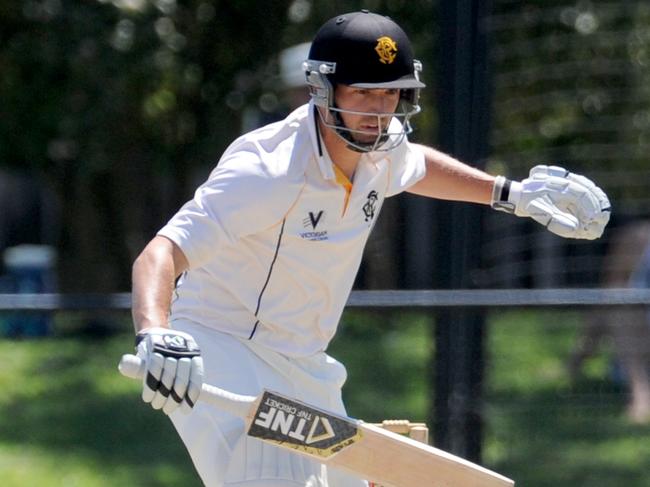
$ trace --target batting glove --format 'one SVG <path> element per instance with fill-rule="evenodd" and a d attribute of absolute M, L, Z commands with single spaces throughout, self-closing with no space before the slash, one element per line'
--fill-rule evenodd
<path fill-rule="evenodd" d="M 182 412 L 187 413 L 192 409 L 199 396 L 203 381 L 203 363 L 199 347 L 190 334 L 161 327 L 154 327 L 142 331 L 136 335 L 136 347 L 137 355 L 146 363 L 146 372 L 143 379 L 143 387 L 142 398 L 144 402 L 149 403 L 155 409 L 162 409 L 165 414 L 169 414 L 180 407 Z"/>
<path fill-rule="evenodd" d="M 601 236 L 610 218 L 611 206 L 608 198 L 604 192 L 586 177 L 573 174 L 561 167 L 540 165 L 531 169 L 529 177 L 520 182 L 511 181 L 502 176 L 497 176 L 494 187 L 491 206 L 495 209 L 524 217 L 529 217 L 543 225 L 551 232 L 566 238 L 595 239 Z"/>

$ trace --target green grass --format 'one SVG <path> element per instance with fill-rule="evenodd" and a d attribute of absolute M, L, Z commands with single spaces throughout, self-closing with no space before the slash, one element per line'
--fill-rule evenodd
<path fill-rule="evenodd" d="M 485 450 L 486 461 L 517 481 L 518 485 L 530 487 L 607 487 L 618 486 L 635 487 L 650 486 L 650 427 L 629 424 L 624 413 L 627 397 L 624 386 L 613 381 L 610 372 L 612 357 L 607 349 L 585 363 L 583 376 L 573 384 L 569 379 L 567 365 L 581 320 L 580 314 L 564 311 L 505 312 L 493 317 L 489 342 L 490 357 L 488 375 L 486 416 L 488 428 Z"/>
<path fill-rule="evenodd" d="M 61 316 L 54 338 L 34 340 L 0 340 L 0 391 L 0 484 L 4 487 L 37 487 L 200 486 L 187 454 L 167 418 L 140 402 L 138 384 L 120 377 L 115 368 L 119 357 L 133 345 L 130 332 L 94 337 L 78 334 L 80 319 Z M 607 350 L 587 362 L 584 376 L 576 383 L 570 383 L 565 366 L 576 338 L 580 315 L 565 311 L 516 311 L 491 314 L 486 375 L 484 464 L 514 478 L 521 487 L 603 487 L 607 486 L 650 487 L 650 428 L 628 424 L 624 415 L 626 393 L 610 377 L 611 356 Z M 430 319 L 419 313 L 367 313 L 357 311 L 345 313 L 339 337 L 333 342 L 330 353 L 348 366 L 349 379 L 344 392 L 350 415 L 372 421 L 388 418 L 406 418 L 419 421 L 429 416 L 430 393 L 427 380 L 431 358 L 434 353 Z"/>
<path fill-rule="evenodd" d="M 415 421 L 426 420 L 429 394 L 428 375 L 429 358 L 433 350 L 433 341 L 431 337 L 431 320 L 422 314 L 412 313 L 372 313 L 355 311 L 344 314 L 339 334 L 332 343 L 328 352 L 347 366 L 349 379 L 344 389 L 344 397 L 349 415 L 369 421 L 380 421 L 384 419 L 409 419 Z"/>
<path fill-rule="evenodd" d="M 96 340 L 67 338 L 26 341 L 0 341 L 0 353 L 4 365 L 0 370 L 0 458 L 1 484 L 6 487 L 19 486 L 60 486 L 101 487 L 130 485 L 135 486 L 183 486 L 201 485 L 193 471 L 188 456 L 177 439 L 171 423 L 162 415 L 149 410 L 139 401 L 139 384 L 122 378 L 117 372 L 116 365 L 119 358 L 131 345 L 133 339 L 125 334 L 115 337 Z"/>

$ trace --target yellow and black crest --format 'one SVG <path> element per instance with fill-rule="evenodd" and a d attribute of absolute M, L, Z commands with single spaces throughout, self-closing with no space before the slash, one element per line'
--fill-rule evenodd
<path fill-rule="evenodd" d="M 386 64 L 392 64 L 396 58 L 397 52 L 397 45 L 394 40 L 387 36 L 384 36 L 377 39 L 377 44 L 374 50 L 379 54 L 380 62 Z"/>

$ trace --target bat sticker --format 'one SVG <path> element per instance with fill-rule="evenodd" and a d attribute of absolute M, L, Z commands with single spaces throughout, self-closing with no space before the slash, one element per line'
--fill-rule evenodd
<path fill-rule="evenodd" d="M 328 458 L 362 438 L 362 432 L 354 421 L 328 413 L 269 391 L 265 391 L 254 414 L 248 434 L 253 437 L 272 443 L 295 449 L 321 459 Z"/>

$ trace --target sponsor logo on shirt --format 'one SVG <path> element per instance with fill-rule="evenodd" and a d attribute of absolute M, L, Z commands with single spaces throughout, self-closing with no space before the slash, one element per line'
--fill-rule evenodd
<path fill-rule="evenodd" d="M 304 232 L 299 234 L 302 239 L 313 241 L 320 241 L 327 240 L 329 239 L 327 231 L 317 231 L 315 232 Z"/>
<path fill-rule="evenodd" d="M 324 220 L 325 214 L 324 210 L 321 210 L 317 212 L 308 212 L 308 216 L 303 219 L 303 225 L 305 228 L 309 228 L 313 229 L 310 231 L 299 233 L 300 237 L 306 240 L 315 241 L 319 241 L 328 240 L 328 234 L 327 230 L 316 230 L 317 226 Z"/>
<path fill-rule="evenodd" d="M 324 210 L 320 210 L 318 213 L 313 212 L 309 212 L 308 217 L 303 219 L 303 226 L 307 229 L 310 225 L 314 231 L 321 220 L 324 214 Z"/>

